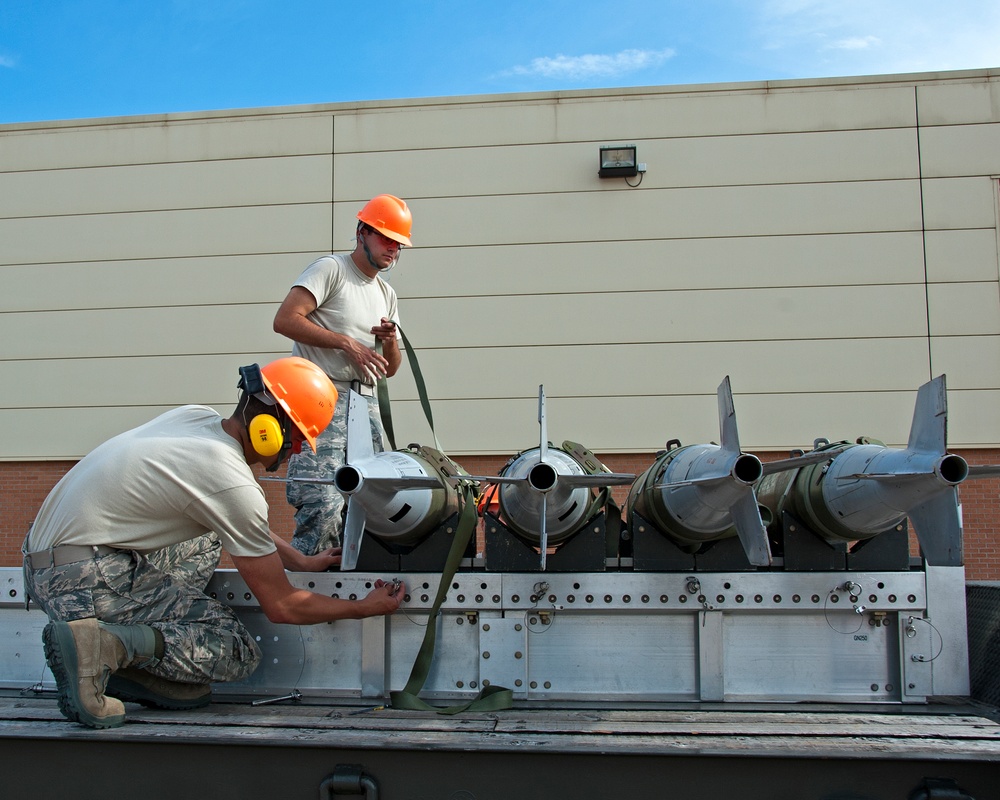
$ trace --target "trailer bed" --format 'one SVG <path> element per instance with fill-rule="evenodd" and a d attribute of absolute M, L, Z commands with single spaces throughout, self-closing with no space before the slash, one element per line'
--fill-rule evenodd
<path fill-rule="evenodd" d="M 755 707 L 529 708 L 451 716 L 305 700 L 253 706 L 250 699 L 226 697 L 199 711 L 169 712 L 127 704 L 128 721 L 123 727 L 96 732 L 63 719 L 53 694 L 7 691 L 0 696 L 0 752 L 5 774 L 3 797 L 118 796 L 134 791 L 145 797 L 209 796 L 216 800 L 227 798 L 340 796 L 344 790 L 371 797 L 476 799 L 542 797 L 603 798 L 689 796 L 770 800 L 821 798 L 907 798 L 933 778 L 925 797 L 1000 797 L 1000 725 L 991 709 L 967 703 L 918 707 Z"/>

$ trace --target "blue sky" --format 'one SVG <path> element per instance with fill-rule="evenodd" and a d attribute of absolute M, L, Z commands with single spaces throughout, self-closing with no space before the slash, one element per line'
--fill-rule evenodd
<path fill-rule="evenodd" d="M 0 0 L 0 123 L 403 98 L 824 77 L 1000 67 L 1000 2 L 989 0 L 773 0 L 752 3 L 738 0 L 544 0 L 397 2 L 354 4 L 324 0 Z"/>

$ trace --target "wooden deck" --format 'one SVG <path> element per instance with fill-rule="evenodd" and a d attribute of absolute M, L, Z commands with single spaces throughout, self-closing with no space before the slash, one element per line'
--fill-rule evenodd
<path fill-rule="evenodd" d="M 7 692 L 0 699 L 0 752 L 6 777 L 3 797 L 86 796 L 140 789 L 146 797 L 176 797 L 178 792 L 203 792 L 209 784 L 211 798 L 316 797 L 321 782 L 344 765 L 357 765 L 375 782 L 381 798 L 663 797 L 681 792 L 712 798 L 733 797 L 766 800 L 817 798 L 906 798 L 927 777 L 946 779 L 977 800 L 1000 797 L 1000 726 L 987 711 L 966 705 L 907 708 L 799 708 L 523 709 L 452 716 L 388 709 L 358 712 L 358 707 L 299 701 L 257 706 L 227 698 L 195 713 L 155 711 L 129 704 L 127 725 L 104 731 L 90 730 L 64 720 L 53 697 Z M 59 769 L 39 769 L 41 763 L 59 764 Z M 126 765 L 142 763 L 138 773 Z"/>

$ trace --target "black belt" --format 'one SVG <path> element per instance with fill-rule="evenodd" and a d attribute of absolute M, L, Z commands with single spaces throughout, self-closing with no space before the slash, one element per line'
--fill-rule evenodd
<path fill-rule="evenodd" d="M 350 385 L 351 389 L 364 397 L 375 397 L 375 387 L 372 385 L 363 383 L 357 380 L 353 380 Z"/>
<path fill-rule="evenodd" d="M 25 561 L 28 567 L 33 570 L 63 566 L 69 564 L 92 559 L 101 556 L 110 555 L 121 551 L 107 546 L 99 545 L 63 545 L 48 550 L 25 554 Z"/>

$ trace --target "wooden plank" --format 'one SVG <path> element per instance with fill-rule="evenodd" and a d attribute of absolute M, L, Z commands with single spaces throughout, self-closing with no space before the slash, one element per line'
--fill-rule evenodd
<path fill-rule="evenodd" d="M 124 727 L 96 732 L 64 720 L 39 722 L 0 720 L 0 738 L 70 739 L 137 744 L 145 742 L 258 745 L 277 747 L 304 747 L 438 751 L 518 752 L 528 748 L 554 753 L 648 756 L 686 755 L 773 758 L 847 758 L 869 760 L 1000 761 L 1000 746 L 996 741 L 966 740 L 947 737 L 920 738 L 795 735 L 728 735 L 695 730 L 681 733 L 629 733 L 589 732 L 562 734 L 554 733 L 463 730 L 454 724 L 450 730 L 425 729 L 416 725 L 379 730 L 357 726 L 346 728 L 322 728 L 293 725 L 270 726 L 258 724 L 219 726 L 165 720 L 162 713 L 154 720 L 152 712 L 135 712 Z"/>
<path fill-rule="evenodd" d="M 1000 761 L 1000 724 L 968 713 L 849 712 L 727 711 L 513 709 L 509 711 L 442 716 L 432 712 L 385 710 L 354 715 L 355 707 L 302 704 L 256 706 L 245 703 L 215 703 L 203 710 L 188 712 L 151 711 L 128 703 L 126 726 L 96 733 L 64 720 L 53 698 L 0 698 L 0 737 L 72 738 L 86 736 L 105 741 L 140 741 L 167 736 L 184 741 L 225 742 L 234 740 L 277 745 L 302 745 L 434 749 L 514 749 L 529 744 L 564 752 L 604 752 L 663 755 L 672 751 L 776 757 L 825 757 L 966 759 Z"/>

